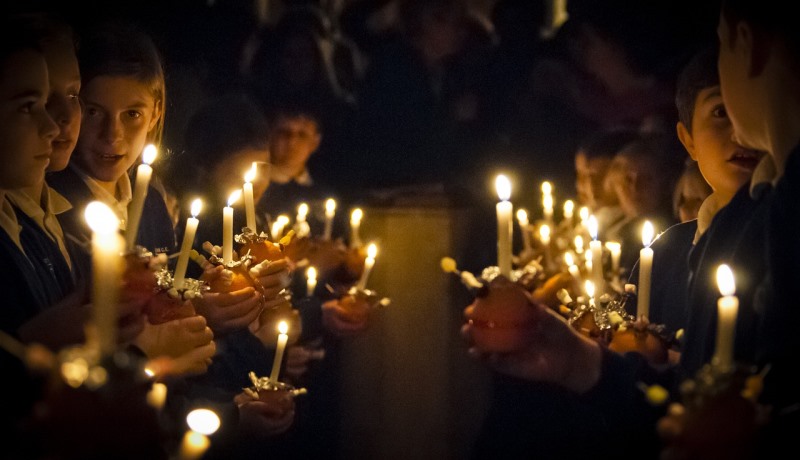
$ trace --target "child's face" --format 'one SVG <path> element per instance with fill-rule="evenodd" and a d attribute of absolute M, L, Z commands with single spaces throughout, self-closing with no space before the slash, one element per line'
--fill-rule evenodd
<path fill-rule="evenodd" d="M 722 99 L 719 85 L 699 91 L 696 101 L 692 121 L 692 130 L 690 134 L 681 123 L 678 129 L 678 135 L 692 158 L 696 160 L 704 177 L 714 190 L 726 196 L 733 196 L 739 188 L 749 180 L 762 155 L 761 153 L 741 147 L 732 140 L 733 128 Z"/>
<path fill-rule="evenodd" d="M 274 128 L 270 142 L 270 150 L 272 165 L 299 174 L 305 167 L 306 163 L 313 152 L 320 146 L 320 136 L 316 122 L 302 117 L 281 119 Z"/>
<path fill-rule="evenodd" d="M 51 143 L 58 133 L 58 128 L 45 109 L 46 99 L 49 92 L 47 67 L 43 56 L 32 50 L 21 50 L 7 57 L 0 68 L 0 153 L 1 166 L 0 170 L 0 189 L 13 189 L 32 186 L 43 180 L 45 169 L 49 163 L 52 150 Z"/>
<path fill-rule="evenodd" d="M 578 152 L 575 157 L 576 183 L 576 188 L 578 199 L 581 204 L 593 209 L 603 206 L 613 204 L 613 199 L 609 200 L 608 193 L 606 193 L 603 184 L 612 160 L 605 158 L 594 158 L 590 159 L 582 152 Z"/>
<path fill-rule="evenodd" d="M 80 93 L 83 109 L 81 129 L 75 154 L 75 158 L 91 177 L 104 182 L 115 182 L 136 163 L 148 139 L 148 134 L 156 126 L 160 112 L 154 96 L 147 86 L 132 78 L 111 76 L 98 76 L 87 83 Z"/>
<path fill-rule="evenodd" d="M 53 151 L 48 171 L 59 171 L 64 169 L 67 165 L 78 140 L 81 121 L 81 110 L 79 98 L 81 83 L 78 63 L 74 47 L 71 43 L 65 40 L 48 42 L 44 47 L 44 53 L 48 68 L 50 89 L 46 108 L 49 114 L 58 125 L 60 129 L 58 136 L 52 141 Z"/>

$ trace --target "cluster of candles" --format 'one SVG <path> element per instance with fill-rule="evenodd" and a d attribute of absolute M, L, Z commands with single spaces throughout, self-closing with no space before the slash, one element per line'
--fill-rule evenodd
<path fill-rule="evenodd" d="M 591 299 L 607 291 L 602 260 L 604 249 L 610 254 L 613 285 L 619 287 L 621 243 L 611 241 L 604 244 L 598 239 L 598 221 L 585 207 L 579 210 L 580 221 L 576 226 L 573 222 L 574 202 L 566 200 L 564 206 L 562 229 L 571 229 L 566 234 L 573 238 L 566 244 L 557 244 L 558 249 L 565 249 L 559 258 L 568 272 L 578 279 L 582 276 L 576 258 L 582 254 L 589 279 L 583 285 L 592 292 L 585 292 Z M 732 356 L 736 318 L 738 309 L 733 273 L 729 267 L 723 264 L 718 269 L 717 280 L 721 295 L 718 304 L 718 320 L 715 352 L 713 362 L 725 370 L 734 365 Z M 497 175 L 495 184 L 499 200 L 496 207 L 498 233 L 497 242 L 497 264 L 500 274 L 510 278 L 512 271 L 513 206 L 511 202 L 511 183 L 505 175 Z M 532 251 L 531 237 L 541 242 L 545 268 L 554 258 L 551 252 L 551 239 L 555 233 L 553 214 L 554 202 L 552 185 L 546 181 L 541 186 L 543 219 L 538 232 L 533 232 L 527 211 L 520 209 L 516 215 L 521 231 L 524 251 Z M 654 240 L 655 230 L 650 222 L 646 220 L 642 229 L 642 248 L 639 254 L 639 270 L 637 292 L 637 317 L 648 317 L 649 312 L 652 270 L 654 253 L 651 245 Z M 584 237 L 588 235 L 590 239 L 588 251 L 584 249 Z"/>

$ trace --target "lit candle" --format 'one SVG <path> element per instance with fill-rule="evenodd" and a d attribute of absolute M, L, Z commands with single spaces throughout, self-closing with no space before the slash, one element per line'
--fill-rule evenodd
<path fill-rule="evenodd" d="M 142 155 L 143 163 L 138 166 L 132 198 L 128 210 L 128 221 L 126 226 L 126 248 L 132 249 L 135 245 L 144 204 L 153 170 L 151 166 L 157 154 L 157 150 L 154 145 L 150 144 L 144 148 Z"/>
<path fill-rule="evenodd" d="M 643 226 L 642 235 L 642 242 L 644 247 L 640 250 L 639 265 L 639 282 L 637 298 L 637 317 L 647 317 L 649 314 L 651 275 L 653 259 L 653 251 L 650 247 L 654 234 L 654 229 L 650 221 L 646 221 Z"/>
<path fill-rule="evenodd" d="M 279 332 L 277 346 L 270 376 L 269 378 L 271 382 L 278 382 L 279 373 L 285 348 L 288 340 L 288 325 L 285 321 L 281 321 L 278 326 L 278 330 Z"/>
<path fill-rule="evenodd" d="M 600 293 L 604 292 L 604 281 L 602 257 L 602 244 L 598 239 L 598 223 L 595 216 L 591 215 L 588 220 L 588 230 L 592 239 L 590 242 L 590 249 L 592 256 L 592 277 L 596 290 Z"/>
<path fill-rule="evenodd" d="M 568 252 L 564 254 L 564 260 L 565 264 L 568 268 L 568 272 L 577 280 L 580 276 L 580 272 L 578 266 L 574 264 L 574 259 L 571 253 Z"/>
<path fill-rule="evenodd" d="M 183 438 L 180 450 L 180 460 L 195 460 L 201 458 L 209 447 L 210 443 L 208 436 L 216 432 L 220 426 L 220 420 L 216 413 L 207 409 L 195 409 L 188 414 L 186 420 L 190 428 L 185 434 Z"/>
<path fill-rule="evenodd" d="M 509 179 L 503 175 L 498 175 L 495 182 L 496 188 L 500 202 L 496 204 L 496 209 L 498 229 L 498 238 L 497 242 L 498 254 L 498 267 L 501 274 L 510 278 L 512 267 L 512 218 L 513 206 L 509 201 L 511 193 L 511 185 Z"/>
<path fill-rule="evenodd" d="M 313 296 L 317 283 L 317 273 L 315 267 L 311 266 L 306 270 L 307 278 L 307 296 L 309 297 Z"/>
<path fill-rule="evenodd" d="M 375 258 L 377 254 L 377 246 L 372 242 L 368 247 L 367 252 L 367 256 L 365 260 L 365 264 L 364 269 L 360 278 L 357 285 L 358 289 L 362 290 L 366 288 L 366 284 L 372 268 L 373 268 L 375 262 Z"/>
<path fill-rule="evenodd" d="M 295 224 L 297 236 L 302 237 L 308 236 L 310 234 L 310 230 L 309 226 L 307 222 L 307 216 L 309 209 L 308 203 L 301 203 L 298 207 L 296 218 L 296 224 Z"/>
<path fill-rule="evenodd" d="M 588 280 L 586 281 L 585 282 L 585 291 L 590 300 L 589 301 L 589 305 L 591 306 L 595 306 L 595 299 L 596 287 L 592 281 Z"/>
<path fill-rule="evenodd" d="M 167 393 L 167 388 L 165 384 L 159 382 L 155 382 L 147 393 L 146 400 L 148 404 L 158 410 L 162 409 L 164 405 L 166 399 Z"/>
<path fill-rule="evenodd" d="M 124 269 L 121 254 L 124 249 L 124 241 L 119 234 L 119 219 L 108 206 L 95 200 L 87 206 L 85 212 L 85 218 L 92 231 L 92 262 L 93 284 L 92 302 L 93 322 L 100 351 L 104 355 L 110 355 L 116 348 L 117 305 L 119 297 L 119 287 Z"/>
<path fill-rule="evenodd" d="M 580 235 L 576 235 L 574 239 L 574 244 L 576 251 L 577 254 L 582 254 L 584 251 L 584 244 L 583 237 Z"/>
<path fill-rule="evenodd" d="M 585 228 L 587 227 L 588 221 L 590 214 L 589 208 L 584 206 L 579 209 L 579 216 L 581 225 Z"/>
<path fill-rule="evenodd" d="M 566 220 L 572 220 L 574 212 L 574 202 L 571 200 L 567 200 L 564 202 L 563 209 L 563 218 Z"/>
<path fill-rule="evenodd" d="M 257 163 L 253 162 L 251 167 L 246 174 L 244 178 L 245 182 L 243 187 L 246 216 L 246 224 L 248 228 L 257 233 L 256 225 L 255 208 L 253 186 L 252 182 L 253 182 L 256 176 L 257 168 Z"/>
<path fill-rule="evenodd" d="M 551 266 L 550 242 L 551 230 L 550 225 L 544 224 L 540 226 L 539 231 L 540 240 L 543 246 L 544 254 L 544 267 L 547 268 Z"/>
<path fill-rule="evenodd" d="M 289 222 L 289 217 L 283 214 L 278 216 L 275 222 L 273 223 L 271 231 L 273 241 L 278 241 L 283 235 L 285 227 Z"/>
<path fill-rule="evenodd" d="M 333 223 L 334 215 L 335 217 L 336 202 L 334 199 L 330 198 L 326 200 L 325 207 L 325 216 L 326 216 L 324 232 L 324 240 L 330 240 L 332 236 Z"/>
<path fill-rule="evenodd" d="M 615 285 L 619 285 L 620 279 L 619 267 L 621 255 L 621 244 L 618 242 L 606 242 L 605 247 L 609 250 L 611 257 L 611 266 L 612 274 L 614 281 Z"/>
<path fill-rule="evenodd" d="M 227 265 L 232 262 L 233 256 L 233 210 L 232 205 L 241 197 L 241 190 L 236 190 L 230 195 L 226 206 L 223 210 L 223 263 Z"/>
<path fill-rule="evenodd" d="M 543 213 L 545 221 L 550 225 L 552 221 L 553 211 L 553 207 L 552 186 L 550 182 L 544 181 L 542 184 L 541 189 L 543 196 Z"/>
<path fill-rule="evenodd" d="M 531 245 L 530 241 L 528 237 L 529 231 L 529 221 L 527 211 L 524 209 L 519 209 L 516 213 L 517 218 L 520 228 L 521 232 L 521 236 L 523 243 L 525 252 L 531 251 Z"/>
<path fill-rule="evenodd" d="M 191 205 L 191 212 L 192 216 L 187 219 L 185 230 L 180 251 L 173 278 L 173 287 L 179 290 L 183 288 L 189 258 L 199 222 L 197 217 L 202 207 L 202 201 L 196 198 Z"/>
<path fill-rule="evenodd" d="M 355 208 L 351 213 L 350 224 L 351 224 L 350 247 L 355 248 L 361 247 L 362 243 L 361 242 L 359 233 L 361 221 L 363 217 L 363 211 L 359 208 Z"/>
<path fill-rule="evenodd" d="M 733 356 L 735 329 L 739 303 L 738 299 L 735 295 L 735 282 L 733 273 L 728 265 L 723 264 L 718 267 L 716 274 L 717 282 L 721 296 L 718 300 L 718 316 L 716 340 L 716 348 L 712 362 L 724 369 L 730 369 L 733 365 Z"/>

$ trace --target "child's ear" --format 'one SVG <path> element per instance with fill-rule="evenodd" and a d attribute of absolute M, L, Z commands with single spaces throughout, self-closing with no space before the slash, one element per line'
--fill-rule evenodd
<path fill-rule="evenodd" d="M 691 134 L 687 128 L 683 123 L 679 121 L 676 127 L 678 137 L 680 141 L 683 145 L 687 151 L 692 160 L 697 161 L 694 142 Z"/>

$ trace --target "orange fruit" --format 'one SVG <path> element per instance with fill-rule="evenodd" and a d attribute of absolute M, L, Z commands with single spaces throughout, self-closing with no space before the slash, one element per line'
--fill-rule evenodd
<path fill-rule="evenodd" d="M 237 266 L 225 268 L 232 273 L 230 285 L 227 282 L 227 277 L 223 276 L 214 278 L 209 284 L 210 288 L 210 292 L 223 293 L 237 291 L 249 287 L 256 287 L 255 282 L 250 275 L 248 269 L 244 264 L 237 265 Z"/>
<path fill-rule="evenodd" d="M 173 298 L 168 295 L 166 291 L 160 291 L 150 299 L 145 308 L 145 312 L 151 324 L 161 324 L 172 320 L 194 316 L 196 315 L 193 304 L 180 298 Z"/>
<path fill-rule="evenodd" d="M 520 350 L 526 345 L 534 317 L 535 311 L 530 295 L 523 287 L 502 276 L 498 276 L 491 282 L 475 300 L 472 305 L 473 309 L 467 312 L 468 319 L 472 326 L 472 337 L 477 348 L 487 352 L 511 352 Z"/>
<path fill-rule="evenodd" d="M 242 246 L 238 252 L 240 258 L 249 253 L 254 259 L 253 264 L 256 264 L 266 260 L 274 261 L 284 258 L 283 251 L 279 245 L 270 241 L 266 240 L 261 242 L 251 242 Z"/>
<path fill-rule="evenodd" d="M 644 356 L 651 364 L 666 364 L 668 357 L 668 349 L 667 345 L 661 337 L 649 330 L 640 331 L 630 327 L 622 331 L 616 331 L 613 335 L 608 347 L 611 350 L 619 353 L 634 352 L 638 352 Z"/>

